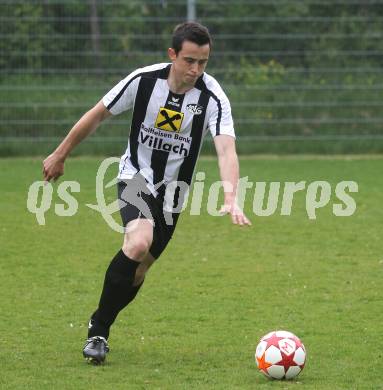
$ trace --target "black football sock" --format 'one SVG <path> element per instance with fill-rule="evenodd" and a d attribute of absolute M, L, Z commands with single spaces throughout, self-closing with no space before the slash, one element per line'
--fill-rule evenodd
<path fill-rule="evenodd" d="M 99 317 L 98 308 L 92 315 L 91 317 L 88 334 L 88 338 L 98 335 L 104 337 L 108 340 L 109 334 L 109 327 L 101 322 L 98 318 Z M 123 305 L 119 311 L 126 307 L 130 302 L 134 300 L 137 294 L 144 282 L 144 279 L 140 284 L 136 286 L 132 286 L 130 290 L 128 295 L 126 296 L 126 300 Z"/>
<path fill-rule="evenodd" d="M 140 263 L 129 258 L 120 250 L 116 255 L 110 264 L 106 272 L 105 278 L 98 309 L 93 313 L 90 326 L 88 332 L 88 337 L 98 336 L 102 336 L 106 338 L 109 336 L 109 329 L 115 320 L 119 312 L 132 300 L 133 300 L 142 284 L 138 286 L 133 286 L 136 270 Z"/>
<path fill-rule="evenodd" d="M 137 294 L 144 282 L 144 279 L 140 284 L 136 286 L 132 286 L 127 297 L 126 303 L 124 307 L 126 307 L 130 302 L 134 300 Z"/>
<path fill-rule="evenodd" d="M 98 308 L 92 315 L 89 326 L 90 326 L 88 332 L 88 337 L 99 336 L 105 337 L 107 340 L 109 336 L 109 326 L 105 325 L 98 319 L 99 315 Z M 133 301 L 142 285 L 144 284 L 145 279 L 137 286 L 132 286 L 130 290 L 128 295 L 126 296 L 126 300 L 123 305 L 119 311 L 121 311 L 125 307 L 129 305 L 129 303 Z"/>

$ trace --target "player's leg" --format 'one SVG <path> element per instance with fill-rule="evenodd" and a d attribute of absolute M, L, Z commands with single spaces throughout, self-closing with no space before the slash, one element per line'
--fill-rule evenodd
<path fill-rule="evenodd" d="M 111 262 L 106 272 L 104 283 L 97 311 L 93 314 L 88 335 L 88 337 L 101 336 L 108 338 L 109 334 L 109 329 L 115 320 L 118 314 L 130 301 L 130 292 L 134 283 L 137 269 L 142 261 L 148 253 L 150 247 L 153 239 L 153 227 L 150 220 L 143 219 L 139 219 L 130 222 L 127 226 L 128 230 L 124 237 L 124 242 L 122 247 L 117 253 Z M 128 228 L 134 224 L 134 230 Z"/>
<path fill-rule="evenodd" d="M 137 269 L 147 254 L 153 239 L 153 229 L 151 221 L 144 219 L 137 219 L 127 223 L 127 231 L 124 236 L 124 241 L 122 247 L 116 254 L 112 260 L 105 274 L 104 283 L 100 299 L 98 308 L 93 315 L 89 324 L 88 337 L 101 336 L 107 339 L 109 335 L 109 328 L 113 323 L 119 311 L 126 306 L 130 291 L 134 283 Z"/>
<path fill-rule="evenodd" d="M 152 253 L 148 253 L 142 260 L 136 270 L 135 279 L 132 286 L 134 288 L 142 285 L 144 281 L 146 273 L 156 260 L 151 254 Z"/>
<path fill-rule="evenodd" d="M 144 219 L 137 219 L 128 223 L 122 247 L 113 258 L 106 272 L 102 291 L 98 307 L 91 317 L 88 330 L 88 339 L 84 348 L 83 353 L 86 358 L 92 362 L 97 363 L 103 362 L 109 349 L 107 342 L 111 325 L 113 324 L 119 312 L 125 307 L 134 299 L 143 283 L 144 276 L 152 262 L 152 258 L 148 252 L 153 239 L 153 227 L 151 221 Z"/>
<path fill-rule="evenodd" d="M 109 335 L 109 329 L 120 311 L 128 305 L 136 296 L 144 281 L 146 272 L 163 251 L 170 239 L 175 226 L 167 226 L 162 213 L 162 209 L 153 197 L 148 197 L 144 195 L 141 199 L 146 199 L 153 217 L 156 222 L 154 229 L 151 220 L 141 218 L 132 220 L 132 214 L 135 208 L 128 205 L 120 210 L 123 222 L 130 221 L 126 226 L 127 230 L 122 248 L 114 258 L 106 273 L 103 291 L 101 297 L 99 307 L 92 316 L 88 335 L 91 342 L 84 349 L 84 356 L 89 357 L 88 351 L 102 357 L 94 362 L 103 361 L 108 347 L 106 341 Z M 120 184 L 119 189 L 119 199 L 125 185 Z M 96 350 L 101 350 L 100 354 Z"/>

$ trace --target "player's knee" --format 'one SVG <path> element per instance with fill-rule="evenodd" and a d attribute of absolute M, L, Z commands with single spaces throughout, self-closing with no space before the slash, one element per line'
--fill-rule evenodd
<path fill-rule="evenodd" d="M 128 257 L 137 260 L 141 260 L 141 258 L 147 254 L 151 245 L 151 241 L 149 238 L 141 237 L 132 237 L 125 240 L 124 239 L 123 251 Z"/>

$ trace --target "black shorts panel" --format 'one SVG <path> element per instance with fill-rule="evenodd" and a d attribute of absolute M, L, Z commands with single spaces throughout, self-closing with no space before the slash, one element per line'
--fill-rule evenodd
<path fill-rule="evenodd" d="M 117 185 L 118 195 L 118 199 L 120 203 L 120 213 L 123 225 L 125 226 L 131 221 L 140 218 L 153 220 L 154 224 L 153 235 L 153 241 L 149 251 L 154 258 L 158 258 L 165 249 L 173 234 L 178 220 L 179 213 L 167 213 L 163 211 L 163 201 L 153 196 L 146 187 L 142 187 L 142 177 L 141 182 L 137 182 L 137 178 L 127 180 L 119 181 Z M 170 220 L 174 223 L 169 224 Z"/>

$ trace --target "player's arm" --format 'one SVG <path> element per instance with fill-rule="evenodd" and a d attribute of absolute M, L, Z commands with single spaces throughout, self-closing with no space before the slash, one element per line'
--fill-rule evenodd
<path fill-rule="evenodd" d="M 54 152 L 43 161 L 43 172 L 44 180 L 49 181 L 52 179 L 55 180 L 64 174 L 64 163 L 67 157 L 74 148 L 77 145 L 94 131 L 102 121 L 111 115 L 111 114 L 105 107 L 102 101 L 100 101 L 91 109 L 83 115 L 70 131 Z"/>
<path fill-rule="evenodd" d="M 251 225 L 251 223 L 237 204 L 236 201 L 237 186 L 239 178 L 239 164 L 235 146 L 235 140 L 232 136 L 226 135 L 219 135 L 214 137 L 214 142 L 218 158 L 218 161 L 221 179 L 224 184 L 224 204 L 220 211 L 223 213 L 230 213 L 233 223 L 240 225 Z M 225 183 L 229 183 L 226 186 Z"/>

